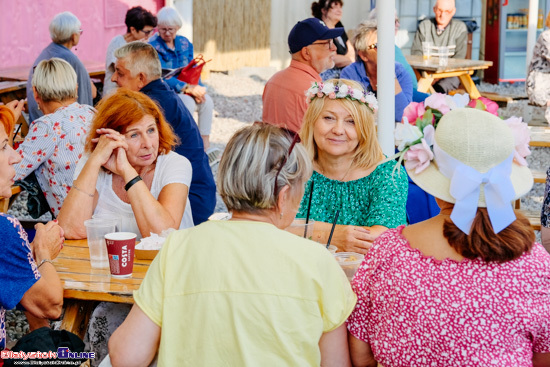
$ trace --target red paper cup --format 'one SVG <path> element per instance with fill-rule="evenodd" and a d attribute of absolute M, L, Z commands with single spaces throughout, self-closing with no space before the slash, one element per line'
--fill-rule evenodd
<path fill-rule="evenodd" d="M 110 269 L 112 277 L 123 278 L 131 277 L 133 268 L 135 244 L 137 235 L 135 233 L 127 232 L 115 232 L 104 235 L 107 248 Z"/>

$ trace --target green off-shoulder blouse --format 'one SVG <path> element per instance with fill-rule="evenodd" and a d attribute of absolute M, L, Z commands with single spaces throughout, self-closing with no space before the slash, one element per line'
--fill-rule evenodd
<path fill-rule="evenodd" d="M 396 161 L 390 161 L 379 165 L 369 176 L 346 182 L 330 179 L 315 171 L 306 184 L 305 192 L 296 218 L 305 218 L 309 199 L 311 192 L 312 182 L 314 182 L 313 193 L 310 215 L 310 219 L 329 223 L 333 222 L 336 211 L 341 210 L 336 224 L 347 225 L 368 226 L 379 225 L 391 228 L 395 228 L 406 223 L 406 204 L 408 192 L 408 182 L 405 170 L 401 166 L 392 173 Z"/>

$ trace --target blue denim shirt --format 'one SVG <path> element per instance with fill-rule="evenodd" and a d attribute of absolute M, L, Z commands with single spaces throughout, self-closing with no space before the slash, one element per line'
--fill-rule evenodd
<path fill-rule="evenodd" d="M 401 87 L 402 91 L 395 96 L 395 121 L 400 123 L 405 108 L 412 100 L 413 89 L 412 84 L 412 78 L 401 64 L 395 61 L 395 75 Z M 358 59 L 356 62 L 349 65 L 342 70 L 340 78 L 353 80 L 359 82 L 368 91 L 373 92 L 370 81 L 367 76 L 365 66 L 362 60 Z"/>
<path fill-rule="evenodd" d="M 174 41 L 175 48 L 173 50 L 169 48 L 157 32 L 148 42 L 154 47 L 158 54 L 163 69 L 173 69 L 185 66 L 194 58 L 193 44 L 184 36 L 177 35 Z M 164 81 L 176 92 L 180 92 L 188 84 L 179 80 L 175 76 Z M 199 85 L 203 85 L 202 84 L 199 80 Z"/>

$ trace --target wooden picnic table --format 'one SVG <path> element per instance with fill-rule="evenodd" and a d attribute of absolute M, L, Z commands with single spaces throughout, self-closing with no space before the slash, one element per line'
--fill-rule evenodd
<path fill-rule="evenodd" d="M 418 91 L 426 93 L 435 93 L 432 85 L 435 80 L 450 77 L 458 77 L 467 92 L 471 98 L 476 99 L 481 96 L 471 77 L 475 70 L 482 69 L 486 69 L 493 65 L 492 61 L 449 58 L 447 66 L 439 66 L 439 57 L 432 57 L 426 61 L 423 60 L 423 56 L 417 55 L 407 55 L 406 58 L 408 62 L 415 71 L 418 81 Z"/>
<path fill-rule="evenodd" d="M 0 68 L 0 81 L 27 81 L 28 79 L 29 72 L 33 65 L 25 65 L 23 66 L 12 67 L 4 68 Z M 92 61 L 82 61 L 87 70 L 91 78 L 97 78 L 103 81 L 105 74 L 105 66 L 104 62 Z"/>
<path fill-rule="evenodd" d="M 6 104 L 14 100 L 20 100 L 26 98 L 26 82 L 22 81 L 0 81 L 0 102 Z M 16 123 L 21 124 L 22 128 L 21 130 L 22 136 L 26 135 L 28 129 L 28 125 L 25 120 L 23 116 L 21 116 Z"/>
<path fill-rule="evenodd" d="M 68 240 L 64 242 L 64 247 L 58 257 L 54 260 L 54 264 L 63 286 L 65 311 L 62 322 L 61 328 L 72 332 L 83 338 L 85 333 L 91 313 L 97 303 L 102 301 L 133 304 L 133 291 L 138 289 L 149 267 L 151 260 L 144 260 L 134 259 L 134 265 L 132 277 L 128 278 L 117 278 L 111 277 L 109 269 L 97 269 L 91 268 L 87 240 Z"/>
<path fill-rule="evenodd" d="M 530 146 L 543 147 L 550 147 L 550 127 L 538 126 L 529 126 L 531 134 Z"/>
<path fill-rule="evenodd" d="M 10 198 L 0 198 L 0 212 L 3 213 L 7 213 L 8 210 L 11 205 L 17 196 L 21 191 L 21 187 L 19 186 L 12 186 L 11 188 L 11 192 L 12 194 Z"/>

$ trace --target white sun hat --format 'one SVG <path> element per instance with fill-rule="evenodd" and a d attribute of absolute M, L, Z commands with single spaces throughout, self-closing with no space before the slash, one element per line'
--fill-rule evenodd
<path fill-rule="evenodd" d="M 519 198 L 529 192 L 533 184 L 533 177 L 529 168 L 513 162 L 515 143 L 512 131 L 502 119 L 487 112 L 471 108 L 462 108 L 450 111 L 441 118 L 435 131 L 434 159 L 427 168 L 418 174 L 412 169 L 407 171 L 410 177 L 423 190 L 440 199 L 455 204 L 451 218 L 462 231 L 468 234 L 478 207 L 487 207 L 493 228 L 496 233 L 505 228 L 515 220 L 511 201 Z"/>

